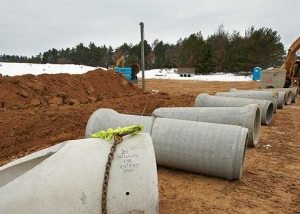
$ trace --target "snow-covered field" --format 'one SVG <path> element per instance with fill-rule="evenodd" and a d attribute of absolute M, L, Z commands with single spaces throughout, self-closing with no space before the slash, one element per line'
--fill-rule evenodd
<path fill-rule="evenodd" d="M 180 77 L 180 75 L 175 73 L 174 69 L 153 69 L 151 70 L 146 70 L 145 73 L 145 78 L 148 79 L 167 79 L 186 80 L 192 80 L 211 81 L 250 81 L 252 80 L 251 76 L 237 76 L 233 74 L 229 73 L 219 73 L 207 75 L 194 75 L 190 77 Z M 139 72 L 137 76 L 140 78 L 142 77 L 142 72 Z"/>
<path fill-rule="evenodd" d="M 15 63 L 10 63 L 0 62 L 0 74 L 4 75 L 13 76 L 27 74 L 32 74 L 37 75 L 46 73 L 49 74 L 65 73 L 76 74 L 81 74 L 91 70 L 97 69 L 94 67 L 81 65 L 67 64 L 47 64 Z"/>
<path fill-rule="evenodd" d="M 96 69 L 96 67 L 87 66 L 83 65 L 65 64 L 48 64 L 14 63 L 10 63 L 0 62 L 0 74 L 5 75 L 12 76 L 28 74 L 32 74 L 37 75 L 46 73 L 49 74 L 64 73 L 77 74 L 81 74 L 86 72 L 92 70 Z M 214 81 L 251 81 L 251 76 L 237 76 L 233 74 L 229 74 L 219 73 L 208 75 L 194 75 L 190 77 L 180 77 L 180 75 L 175 73 L 174 69 L 154 69 L 150 70 L 145 70 L 145 79 L 165 79 L 188 80 Z M 142 72 L 138 72 L 138 78 L 142 78 Z M 108 69 L 100 67 L 104 70 Z"/>

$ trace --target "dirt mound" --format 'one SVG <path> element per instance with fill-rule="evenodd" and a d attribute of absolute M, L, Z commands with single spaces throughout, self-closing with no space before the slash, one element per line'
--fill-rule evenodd
<path fill-rule="evenodd" d="M 107 97 L 114 98 L 133 94 L 140 93 L 140 89 L 139 89 L 125 79 L 121 74 L 111 71 L 105 71 L 97 68 L 96 70 L 90 71 L 84 74 L 75 75 L 67 74 L 44 74 L 36 76 L 34 75 L 25 75 L 13 77 L 4 76 L 0 76 L 0 103 L 2 107 L 17 109 L 26 107 L 27 106 L 34 106 L 61 105 L 65 104 L 72 105 L 83 103 L 83 104 L 95 102 Z"/>

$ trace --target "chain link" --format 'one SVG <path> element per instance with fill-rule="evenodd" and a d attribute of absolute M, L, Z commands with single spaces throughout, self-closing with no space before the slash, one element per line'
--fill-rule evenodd
<path fill-rule="evenodd" d="M 123 140 L 123 136 L 134 133 L 134 132 L 142 130 L 140 128 L 136 128 L 136 129 L 131 130 L 122 134 L 115 134 L 114 137 L 114 142 L 110 149 L 110 150 L 106 164 L 104 173 L 104 177 L 102 187 L 101 207 L 102 214 L 107 214 L 107 196 L 108 186 L 110 171 L 112 163 L 113 157 L 114 159 L 114 154 L 116 150 L 117 145 L 121 143 Z"/>

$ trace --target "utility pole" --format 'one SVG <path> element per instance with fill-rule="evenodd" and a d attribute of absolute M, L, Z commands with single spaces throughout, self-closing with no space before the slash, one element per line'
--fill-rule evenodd
<path fill-rule="evenodd" d="M 142 22 L 140 22 L 141 38 L 141 59 L 142 75 L 142 91 L 145 92 L 145 68 L 144 53 L 144 23 Z"/>

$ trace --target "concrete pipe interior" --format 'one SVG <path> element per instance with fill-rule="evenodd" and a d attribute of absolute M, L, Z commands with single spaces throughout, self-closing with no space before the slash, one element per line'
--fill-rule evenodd
<path fill-rule="evenodd" d="M 63 147 L 66 144 L 62 143 L 61 143 L 46 149 L 33 153 L 22 158 L 20 158 L 5 165 L 1 167 L 0 168 L 0 188 L 8 183 L 21 176 L 45 160 L 50 157 Z"/>
<path fill-rule="evenodd" d="M 269 125 L 271 123 L 273 115 L 274 109 L 275 108 L 273 103 L 269 103 L 269 105 L 266 105 L 267 111 L 266 109 L 266 114 L 262 115 L 265 117 L 265 122 L 266 124 L 264 125 Z"/>
<path fill-rule="evenodd" d="M 286 91 L 285 98 L 285 103 L 286 105 L 290 105 L 292 103 L 293 95 L 291 91 Z"/>

